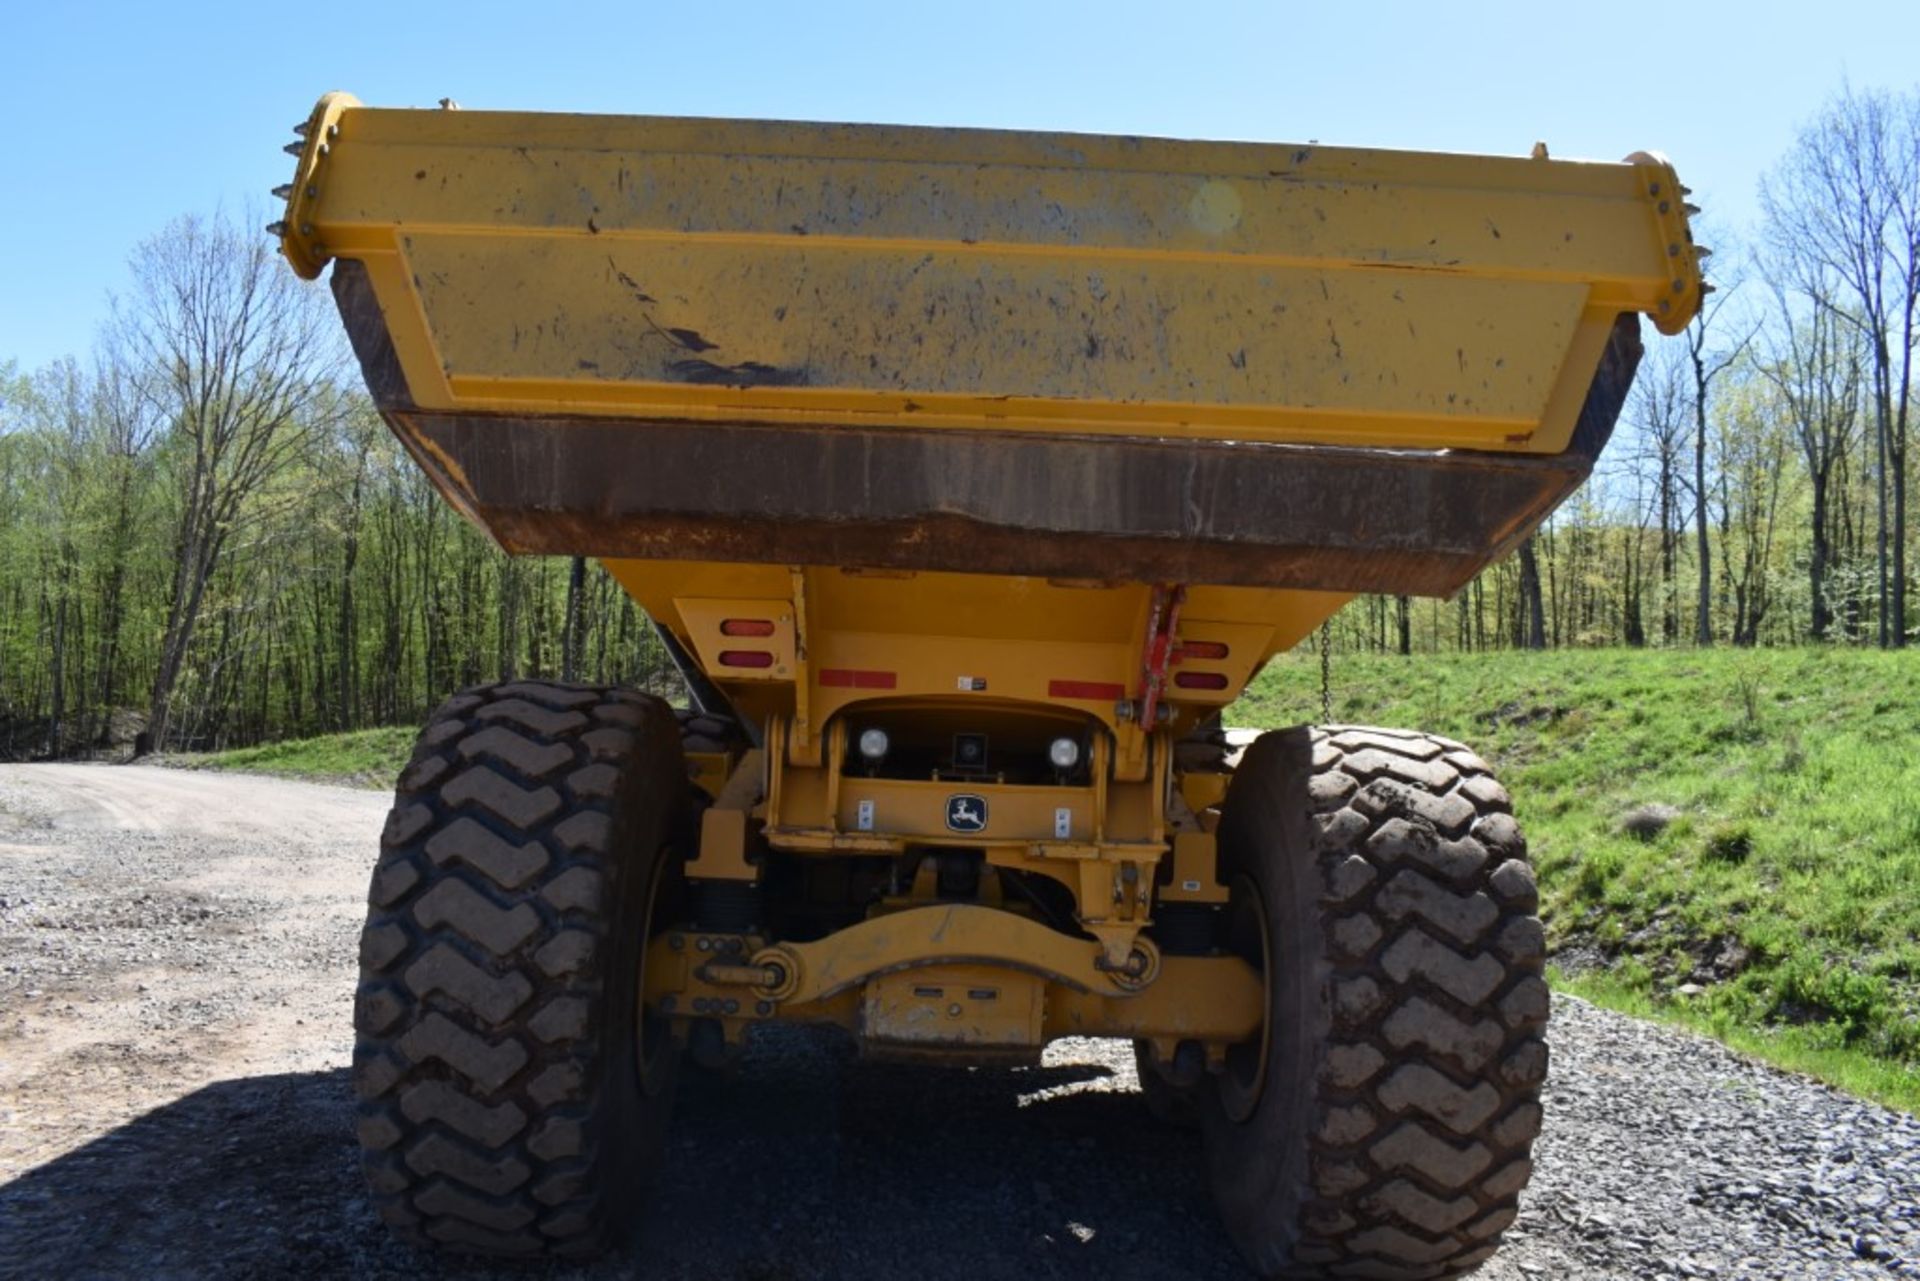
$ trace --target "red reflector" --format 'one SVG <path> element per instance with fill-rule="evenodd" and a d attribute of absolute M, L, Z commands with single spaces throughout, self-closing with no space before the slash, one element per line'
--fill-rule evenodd
<path fill-rule="evenodd" d="M 1226 659 L 1229 654 L 1229 646 L 1224 642 L 1196 640 L 1182 642 L 1179 652 L 1184 659 L 1216 661 Z"/>
<path fill-rule="evenodd" d="M 1175 674 L 1174 683 L 1181 688 L 1205 690 L 1218 690 L 1227 689 L 1229 682 L 1225 673 L 1195 671 L 1183 671 Z"/>
<path fill-rule="evenodd" d="M 819 684 L 824 687 L 871 689 L 895 689 L 897 681 L 896 673 L 889 671 L 857 669 L 823 669 L 819 670 Z"/>
<path fill-rule="evenodd" d="M 1116 701 L 1124 697 L 1125 691 L 1123 684 L 1115 683 L 1056 679 L 1049 682 L 1048 693 L 1050 697 L 1068 699 Z"/>
<path fill-rule="evenodd" d="M 762 637 L 774 635 L 775 625 L 771 620 L 749 619 L 726 619 L 721 623 L 720 630 L 722 635 L 732 637 Z"/>
<path fill-rule="evenodd" d="M 720 651 L 719 658 L 720 665 L 741 668 L 767 668 L 773 666 L 774 658 L 772 653 L 765 651 L 739 650 Z"/>

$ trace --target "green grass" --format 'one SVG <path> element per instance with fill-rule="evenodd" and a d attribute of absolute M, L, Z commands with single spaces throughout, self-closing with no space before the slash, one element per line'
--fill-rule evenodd
<path fill-rule="evenodd" d="M 1756 1055 L 1906 1109 L 1920 1109 L 1920 655 L 1820 650 L 1646 652 L 1602 650 L 1485 656 L 1357 657 L 1335 660 L 1335 720 L 1426 729 L 1465 740 L 1490 760 L 1512 793 L 1539 873 L 1550 942 L 1564 987 L 1617 1008 L 1685 1023 Z M 1278 726 L 1316 717 L 1318 664 L 1303 654 L 1277 661 L 1228 713 L 1228 724 Z M 1630 811 L 1652 804 L 1678 811 L 1666 828 L 1643 839 L 1622 826 Z"/>
<path fill-rule="evenodd" d="M 418 727 L 383 727 L 212 753 L 185 754 L 171 758 L 168 763 L 184 767 L 242 771 L 384 789 L 390 788 L 411 754 Z"/>

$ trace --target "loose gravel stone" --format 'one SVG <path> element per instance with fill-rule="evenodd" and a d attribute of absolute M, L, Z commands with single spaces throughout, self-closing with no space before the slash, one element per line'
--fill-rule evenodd
<path fill-rule="evenodd" d="M 0 765 L 0 1276 L 254 1277 L 260 1275 L 526 1277 L 421 1257 L 393 1242 L 368 1205 L 352 1129 L 350 1002 L 365 896 L 387 800 L 382 794 L 244 777 L 138 768 Z M 1196 1134 L 1148 1118 L 1126 1042 L 1062 1040 L 1033 1069 L 938 1071 L 864 1062 L 832 1034 L 771 1028 L 728 1076 L 685 1071 L 666 1178 L 629 1256 L 553 1277 L 805 1281 L 815 1278 L 1224 1278 L 1244 1275 L 1210 1208 Z M 1484 1279 L 1920 1277 L 1920 1122 L 1744 1060 L 1710 1041 L 1554 997 L 1551 1065 L 1531 1187 Z"/>
<path fill-rule="evenodd" d="M 1554 1056 L 1545 1094 L 1546 1126 L 1535 1148 L 1536 1174 L 1506 1248 L 1480 1275 L 1492 1278 L 1535 1276 L 1790 1278 L 1920 1276 L 1920 1119 L 1847 1097 L 1822 1085 L 1751 1062 L 1706 1038 L 1625 1018 L 1561 994 L 1548 1032 Z"/>

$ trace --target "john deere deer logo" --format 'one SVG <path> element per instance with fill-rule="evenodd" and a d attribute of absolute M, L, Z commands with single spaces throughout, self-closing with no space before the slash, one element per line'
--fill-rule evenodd
<path fill-rule="evenodd" d="M 950 830 L 962 833 L 976 833 L 985 829 L 987 822 L 987 803 L 982 796 L 971 794 L 957 794 L 948 797 L 946 811 L 946 824 Z"/>

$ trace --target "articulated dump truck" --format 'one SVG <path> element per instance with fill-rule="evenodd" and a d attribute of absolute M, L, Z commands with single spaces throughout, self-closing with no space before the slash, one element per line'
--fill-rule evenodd
<path fill-rule="evenodd" d="M 300 276 L 324 271 L 378 410 L 446 500 L 512 554 L 595 556 L 653 619 L 691 694 L 687 709 L 627 689 L 523 679 L 456 693 L 431 717 L 400 780 L 373 876 L 356 1009 L 359 1136 L 379 1212 L 409 1240 L 494 1255 L 591 1254 L 622 1237 L 662 1149 L 679 1064 L 724 1065 L 767 1023 L 839 1027 L 867 1054 L 937 1065 L 1032 1064 L 1060 1036 L 1130 1038 L 1144 1088 L 1139 1123 L 1195 1126 L 1226 1230 L 1260 1275 L 1450 1277 L 1489 1257 L 1527 1181 L 1549 1051 L 1537 891 L 1506 791 L 1468 746 L 1423 732 L 1326 724 L 1229 737 L 1220 716 L 1253 677 L 1360 592 L 1449 596 L 1523 540 L 1586 477 L 1615 423 L 1641 351 L 1641 315 L 1670 335 L 1696 314 L 1704 289 L 1677 176 L 1657 155 L 1606 163 L 968 130 L 369 108 L 329 94 L 298 129 L 280 244 Z"/>

